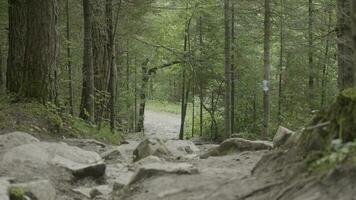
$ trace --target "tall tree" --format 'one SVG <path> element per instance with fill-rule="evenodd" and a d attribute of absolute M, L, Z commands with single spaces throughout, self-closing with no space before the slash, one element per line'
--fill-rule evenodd
<path fill-rule="evenodd" d="M 57 0 L 27 0 L 26 4 L 27 6 L 27 24 L 24 66 L 24 71 L 23 80 L 21 86 L 21 96 L 28 98 L 34 98 L 44 103 L 49 101 L 56 102 L 57 98 L 57 82 L 56 84 L 57 76 L 57 45 L 58 41 L 57 26 L 58 11 Z"/>
<path fill-rule="evenodd" d="M 225 36 L 225 53 L 224 51 L 225 57 L 225 82 L 224 109 L 224 134 L 223 139 L 225 139 L 230 138 L 230 137 L 232 133 L 232 125 L 231 121 L 232 117 L 231 114 L 232 114 L 231 110 L 232 106 L 231 87 L 231 37 L 231 15 L 230 0 L 224 0 L 224 10 Z"/>
<path fill-rule="evenodd" d="M 263 137 L 267 137 L 269 135 L 270 111 L 270 107 L 269 90 L 270 92 L 269 84 L 270 74 L 269 76 L 270 70 L 270 59 L 271 27 L 271 0 L 265 0 L 265 6 L 264 4 L 265 9 L 264 26 L 264 72 L 263 89 L 264 93 L 263 98 L 264 116 L 264 120 Z"/>
<path fill-rule="evenodd" d="M 346 88 L 351 87 L 355 85 L 355 67 L 352 60 L 353 55 L 353 51 L 351 43 L 351 22 L 350 18 L 351 6 L 351 0 L 337 0 L 337 31 L 338 41 L 337 39 L 338 45 L 338 79 L 339 89 L 342 90 Z"/>
<path fill-rule="evenodd" d="M 18 93 L 19 91 L 22 80 L 24 70 L 25 52 L 26 39 L 27 25 L 27 15 L 26 0 L 8 0 L 9 8 L 8 12 L 9 14 L 9 31 L 8 36 L 9 46 L 8 51 L 7 72 L 6 77 L 7 75 L 7 83 L 6 83 L 8 91 L 14 93 Z"/>
<path fill-rule="evenodd" d="M 69 106 L 70 114 L 73 115 L 74 115 L 74 105 L 73 100 L 74 102 L 73 95 L 74 97 L 73 90 L 73 79 L 72 66 L 71 46 L 71 42 L 70 31 L 71 33 L 70 24 L 70 19 L 69 4 L 69 0 L 66 0 L 65 11 L 66 9 L 66 30 L 67 48 L 67 65 L 69 81 L 68 80 L 69 96 Z"/>
<path fill-rule="evenodd" d="M 353 59 L 354 67 L 356 67 L 355 64 L 356 66 L 356 1 L 354 0 L 352 0 L 351 5 L 351 17 L 352 33 L 352 45 L 354 54 L 353 55 Z"/>
<path fill-rule="evenodd" d="M 314 55 L 314 8 L 314 4 L 313 0 L 309 0 L 308 23 L 308 41 L 309 45 L 308 50 L 308 64 L 309 68 L 308 85 L 308 90 L 310 106 L 311 109 L 315 109 L 313 104 L 315 93 L 314 89 L 315 87 L 315 82 L 316 74 L 315 76 Z"/>
<path fill-rule="evenodd" d="M 94 122 L 95 113 L 94 108 L 94 96 L 95 92 L 94 79 L 93 56 L 92 35 L 91 31 L 92 29 L 92 16 L 91 5 L 90 0 L 83 0 L 84 22 L 84 47 L 83 66 L 82 70 L 83 74 L 83 82 L 82 93 L 81 108 L 80 117 L 85 120 L 89 121 Z"/>
<path fill-rule="evenodd" d="M 3 52 L 1 43 L 0 46 L 0 94 L 4 94 L 6 91 L 6 70 L 5 65 Z"/>

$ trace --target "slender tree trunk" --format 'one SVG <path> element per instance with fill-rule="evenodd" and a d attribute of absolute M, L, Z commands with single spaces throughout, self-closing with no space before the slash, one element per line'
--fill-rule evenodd
<path fill-rule="evenodd" d="M 5 93 L 6 91 L 6 69 L 5 65 L 3 52 L 2 50 L 2 46 L 0 43 L 0 95 Z"/>
<path fill-rule="evenodd" d="M 193 81 L 192 88 L 193 86 L 192 93 L 192 138 L 194 137 L 195 133 L 195 78 L 194 78 L 195 76 L 193 75 Z"/>
<path fill-rule="evenodd" d="M 308 59 L 309 71 L 308 90 L 310 107 L 312 110 L 316 108 L 314 107 L 315 93 L 315 79 L 314 58 L 314 35 L 313 31 L 314 23 L 314 4 L 313 0 L 309 0 L 309 9 L 308 27 L 308 40 L 309 44 L 308 51 Z"/>
<path fill-rule="evenodd" d="M 203 124 L 204 126 L 203 115 L 204 115 L 203 110 L 204 96 L 203 89 L 204 85 L 203 82 L 203 78 L 201 75 L 199 82 L 199 92 L 200 110 L 200 117 L 199 115 L 200 123 L 200 128 L 199 126 L 200 132 L 200 137 L 204 136 L 203 135 Z M 203 35 L 202 24 L 203 26 L 202 16 L 200 16 L 199 19 L 199 38 L 200 52 L 201 56 L 203 53 Z M 200 65 L 201 69 L 203 67 L 201 61 Z M 201 57 L 202 60 L 202 56 Z"/>
<path fill-rule="evenodd" d="M 84 46 L 83 69 L 83 80 L 82 97 L 80 117 L 85 120 L 89 121 L 93 123 L 95 120 L 95 106 L 94 97 L 95 93 L 94 78 L 93 58 L 92 33 L 91 34 L 92 27 L 92 16 L 90 0 L 83 0 L 84 20 Z"/>
<path fill-rule="evenodd" d="M 281 0 L 280 3 L 281 10 L 280 11 L 280 47 L 279 66 L 279 70 L 278 83 L 279 81 L 278 88 L 278 124 L 279 126 L 282 122 L 282 110 L 283 92 L 283 68 L 284 50 L 284 0 Z"/>
<path fill-rule="evenodd" d="M 351 0 L 337 0 L 337 12 L 338 10 L 337 16 L 338 20 L 337 21 L 338 26 L 337 30 L 338 42 L 338 73 L 339 79 L 338 77 L 339 89 L 342 90 L 351 87 L 355 86 L 355 67 L 352 59 L 353 55 L 353 51 L 351 43 L 351 22 L 350 18 L 351 18 L 350 14 L 351 10 Z"/>
<path fill-rule="evenodd" d="M 9 10 L 8 9 L 9 17 L 9 29 L 8 38 L 9 44 L 8 53 L 7 68 L 6 77 L 7 81 L 6 84 L 8 92 L 17 93 L 20 91 L 20 88 L 23 78 L 24 69 L 25 53 L 27 26 L 27 15 L 26 0 L 8 0 Z"/>
<path fill-rule="evenodd" d="M 225 20 L 224 18 L 225 24 L 225 76 L 225 86 L 224 107 L 224 134 L 222 137 L 223 139 L 227 139 L 231 137 L 232 132 L 232 128 L 231 119 L 232 119 L 231 112 L 231 98 L 232 100 L 231 93 L 231 26 L 230 28 L 231 23 L 230 4 L 230 0 L 224 0 Z"/>
<path fill-rule="evenodd" d="M 25 60 L 24 64 L 25 68 L 25 71 L 21 87 L 21 95 L 26 98 L 33 98 L 38 100 L 43 103 L 49 102 L 56 102 L 57 94 L 56 71 L 57 73 L 57 46 L 58 38 L 57 29 L 57 21 L 58 9 L 56 0 L 27 0 L 27 20 L 28 18 L 26 37 Z"/>
<path fill-rule="evenodd" d="M 182 75 L 182 84 L 181 101 L 181 122 L 179 135 L 179 139 L 182 140 L 184 139 L 184 132 L 185 118 L 186 114 L 185 109 L 186 101 L 185 103 L 186 97 L 185 98 L 186 86 L 186 72 L 187 71 L 183 70 Z M 185 45 L 186 47 L 186 42 Z M 188 88 L 187 89 L 188 91 Z"/>
<path fill-rule="evenodd" d="M 73 95 L 74 97 L 73 90 L 73 80 L 72 75 L 73 77 L 72 70 L 72 64 L 71 57 L 72 59 L 71 52 L 71 43 L 70 30 L 71 32 L 70 25 L 70 21 L 69 4 L 69 0 L 66 0 L 66 26 L 67 52 L 67 65 L 69 81 L 68 85 L 69 91 L 69 104 L 70 108 L 69 109 L 72 116 L 74 115 L 74 110 Z"/>
<path fill-rule="evenodd" d="M 330 34 L 332 23 L 332 16 L 330 8 L 327 8 L 325 12 L 326 14 L 329 13 L 328 21 L 328 25 L 327 32 L 328 34 L 325 39 L 325 50 L 323 67 L 322 78 L 322 84 L 321 101 L 321 108 L 323 108 L 325 106 L 326 98 L 327 83 L 328 73 L 329 58 Z"/>
<path fill-rule="evenodd" d="M 270 90 L 269 86 L 270 60 L 270 54 L 271 32 L 271 0 L 265 0 L 265 9 L 264 30 L 264 74 L 263 89 L 264 93 L 263 97 L 264 117 L 263 132 L 263 137 L 267 137 L 269 134 L 270 112 L 269 92 Z"/>
<path fill-rule="evenodd" d="M 231 44 L 231 71 L 231 95 L 230 93 L 231 101 L 231 133 L 234 133 L 235 129 L 235 80 L 236 76 L 235 71 L 236 71 L 235 66 L 235 47 L 236 43 L 235 30 L 235 1 L 232 1 L 231 10 Z"/>
<path fill-rule="evenodd" d="M 110 95 L 109 102 L 110 124 L 110 128 L 113 133 L 115 131 L 116 117 L 116 104 L 117 90 L 116 86 L 117 82 L 117 68 L 115 62 L 115 50 L 114 46 L 115 36 L 114 30 L 113 15 L 112 6 L 113 8 L 113 1 L 111 0 L 106 0 L 106 18 L 107 26 L 108 42 L 107 46 L 108 58 L 108 67 L 110 71 L 109 83 L 108 87 L 108 91 Z"/>
<path fill-rule="evenodd" d="M 138 114 L 138 117 L 137 132 L 143 132 L 144 130 L 144 119 L 145 113 L 146 99 L 147 85 L 149 80 L 149 76 L 147 66 L 149 61 L 147 58 L 146 60 L 142 65 L 142 79 L 140 95 L 139 116 Z"/>

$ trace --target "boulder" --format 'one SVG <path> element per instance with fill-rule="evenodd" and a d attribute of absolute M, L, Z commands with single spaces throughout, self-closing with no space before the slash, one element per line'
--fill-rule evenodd
<path fill-rule="evenodd" d="M 105 161 L 115 161 L 122 160 L 122 156 L 120 151 L 118 150 L 120 149 L 115 148 L 113 149 L 111 149 L 102 153 L 101 156 Z"/>
<path fill-rule="evenodd" d="M 0 178 L 0 200 L 9 200 L 8 192 L 10 185 L 10 184 L 7 179 L 3 178 Z"/>
<path fill-rule="evenodd" d="M 106 173 L 106 179 L 108 183 L 112 185 L 116 185 L 120 187 L 121 187 L 127 186 L 131 179 L 134 174 L 134 170 L 130 167 L 132 166 L 121 164 L 122 163 L 118 163 L 116 164 L 110 164 L 107 166 Z"/>
<path fill-rule="evenodd" d="M 265 141 L 252 141 L 239 138 L 233 138 L 225 141 L 218 146 L 212 148 L 205 153 L 204 153 L 199 157 L 203 159 L 210 157 L 211 156 L 222 156 L 240 152 L 247 151 L 272 150 L 271 149 L 273 148 L 273 144 L 271 142 Z"/>
<path fill-rule="evenodd" d="M 161 158 L 159 158 L 155 156 L 149 156 L 147 157 L 142 159 L 136 162 L 135 165 L 137 167 L 139 167 L 143 165 L 154 163 L 163 163 L 166 161 Z"/>
<path fill-rule="evenodd" d="M 22 191 L 24 195 L 34 200 L 56 200 L 56 192 L 54 188 L 51 183 L 47 180 L 37 180 L 39 181 L 35 181 L 27 183 L 15 184 L 11 185 L 10 191 Z"/>
<path fill-rule="evenodd" d="M 82 187 L 74 189 L 73 190 L 73 191 L 78 193 L 79 194 L 83 195 L 83 196 L 88 198 L 91 199 L 99 198 L 100 196 L 100 199 L 109 199 L 111 194 L 113 191 L 113 187 L 109 185 L 100 185 L 102 186 L 90 187 L 91 188 Z"/>
<path fill-rule="evenodd" d="M 7 150 L 21 145 L 33 143 L 37 143 L 40 141 L 31 135 L 23 132 L 13 132 L 4 135 L 0 135 L 0 150 Z"/>
<path fill-rule="evenodd" d="M 81 178 L 89 176 L 99 177 L 105 174 L 105 166 L 101 158 L 97 153 L 83 150 L 77 147 L 72 147 L 62 143 L 54 143 L 40 142 L 19 146 L 11 149 L 5 153 L 0 164 L 0 167 L 6 169 L 11 169 L 11 173 L 18 176 L 24 176 L 32 170 L 32 175 L 42 175 L 41 170 L 46 168 L 48 169 L 54 166 L 65 168 L 72 172 L 77 178 Z"/>
<path fill-rule="evenodd" d="M 146 164 L 140 167 L 136 170 L 135 174 L 130 181 L 129 185 L 130 185 L 139 181 L 143 179 L 152 177 L 154 176 L 158 176 L 166 174 L 184 174 L 188 175 L 192 174 L 196 174 L 199 172 L 197 168 L 191 164 L 187 163 L 173 163 L 168 162 L 164 163 L 152 163 Z"/>
<path fill-rule="evenodd" d="M 133 161 L 136 162 L 151 155 L 153 155 L 159 157 L 168 157 L 172 155 L 171 153 L 163 142 L 159 139 L 145 139 L 140 143 L 134 151 L 133 154 Z"/>
<path fill-rule="evenodd" d="M 274 148 L 278 148 L 284 145 L 287 141 L 294 133 L 294 132 L 284 127 L 280 126 L 277 131 L 273 139 L 273 142 Z"/>
<path fill-rule="evenodd" d="M 186 140 L 167 140 L 165 144 L 167 148 L 173 155 L 173 156 L 181 158 L 189 154 L 197 154 L 200 150 L 192 141 Z"/>

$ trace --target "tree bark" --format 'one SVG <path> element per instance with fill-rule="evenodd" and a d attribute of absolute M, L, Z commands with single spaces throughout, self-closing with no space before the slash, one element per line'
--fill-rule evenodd
<path fill-rule="evenodd" d="M 56 0 L 27 0 L 27 21 L 26 42 L 24 68 L 25 68 L 24 75 L 21 87 L 21 95 L 26 98 L 33 98 L 38 100 L 43 103 L 49 102 L 56 102 L 57 98 L 57 82 L 56 84 L 57 76 L 57 44 L 58 40 L 57 27 L 58 9 Z"/>
<path fill-rule="evenodd" d="M 280 11 L 280 49 L 279 64 L 278 85 L 278 124 L 279 126 L 282 122 L 282 110 L 283 92 L 283 68 L 284 50 L 284 0 L 281 0 L 280 3 L 281 10 Z"/>
<path fill-rule="evenodd" d="M 73 95 L 74 97 L 73 90 L 73 75 L 72 71 L 71 50 L 71 43 L 70 30 L 71 32 L 70 25 L 70 19 L 69 4 L 69 0 L 66 0 L 66 6 L 65 4 L 66 14 L 66 30 L 67 48 L 67 65 L 69 81 L 68 85 L 69 91 L 69 107 L 70 113 L 73 117 L 74 113 L 74 108 Z"/>
<path fill-rule="evenodd" d="M 337 0 L 337 30 L 338 41 L 337 39 L 338 45 L 338 78 L 339 90 L 343 90 L 347 88 L 355 86 L 355 67 L 352 60 L 353 54 L 351 34 L 351 22 L 350 18 L 351 18 L 350 14 L 351 10 L 351 0 Z"/>
<path fill-rule="evenodd" d="M 27 15 L 26 0 L 8 0 L 9 8 L 8 12 L 9 14 L 9 25 L 8 42 L 9 40 L 8 56 L 6 78 L 7 80 L 6 85 L 9 92 L 15 93 L 19 92 L 23 77 L 24 69 L 25 53 L 27 25 Z"/>
<path fill-rule="evenodd" d="M 265 7 L 264 28 L 264 73 L 263 90 L 264 94 L 263 97 L 264 117 L 263 130 L 262 134 L 263 137 L 267 137 L 269 134 L 270 112 L 269 92 L 270 90 L 269 86 L 270 60 L 270 54 L 271 32 L 271 0 L 265 0 Z"/>
<path fill-rule="evenodd" d="M 231 118 L 232 120 L 231 111 L 231 98 L 232 100 L 231 93 L 231 26 L 230 28 L 231 23 L 230 4 L 230 0 L 224 0 L 224 9 L 225 17 L 224 15 L 225 31 L 225 53 L 224 51 L 225 57 L 225 86 L 224 107 L 224 134 L 222 137 L 224 140 L 230 138 L 232 133 L 232 129 Z"/>
<path fill-rule="evenodd" d="M 235 129 L 235 92 L 236 86 L 235 82 L 236 77 L 235 70 L 236 72 L 235 59 L 235 47 L 236 43 L 235 30 L 235 1 L 232 1 L 231 10 L 231 71 L 231 90 L 230 94 L 231 100 L 231 133 L 234 133 Z"/>
<path fill-rule="evenodd" d="M 309 0 L 309 9 L 308 16 L 309 14 L 308 23 L 308 41 L 309 45 L 308 50 L 308 65 L 309 69 L 308 86 L 308 90 L 310 107 L 312 110 L 316 108 L 314 107 L 315 93 L 315 80 L 316 76 L 314 66 L 314 35 L 313 31 L 314 21 L 314 4 L 313 0 Z"/>
<path fill-rule="evenodd" d="M 2 45 L 0 43 L 0 95 L 5 93 L 6 91 L 6 70 L 4 61 L 4 57 L 2 49 Z"/>
<path fill-rule="evenodd" d="M 85 120 L 89 121 L 93 123 L 95 119 L 94 98 L 95 93 L 94 78 L 93 58 L 92 35 L 91 31 L 92 29 L 92 15 L 91 6 L 90 0 L 83 0 L 84 20 L 84 46 L 83 69 L 83 80 L 82 95 L 81 110 L 80 117 Z"/>

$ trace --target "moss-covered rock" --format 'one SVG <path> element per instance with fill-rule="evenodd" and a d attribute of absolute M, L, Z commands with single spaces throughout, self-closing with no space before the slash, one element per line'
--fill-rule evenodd
<path fill-rule="evenodd" d="M 330 108 L 325 111 L 320 112 L 314 119 L 311 124 L 310 127 L 305 130 L 302 135 L 298 146 L 301 153 L 306 154 L 312 151 L 326 151 L 331 150 L 332 141 L 338 139 L 343 143 L 352 142 L 356 139 L 356 88 L 352 89 L 348 89 L 344 91 L 337 97 L 336 101 L 332 104 Z"/>

